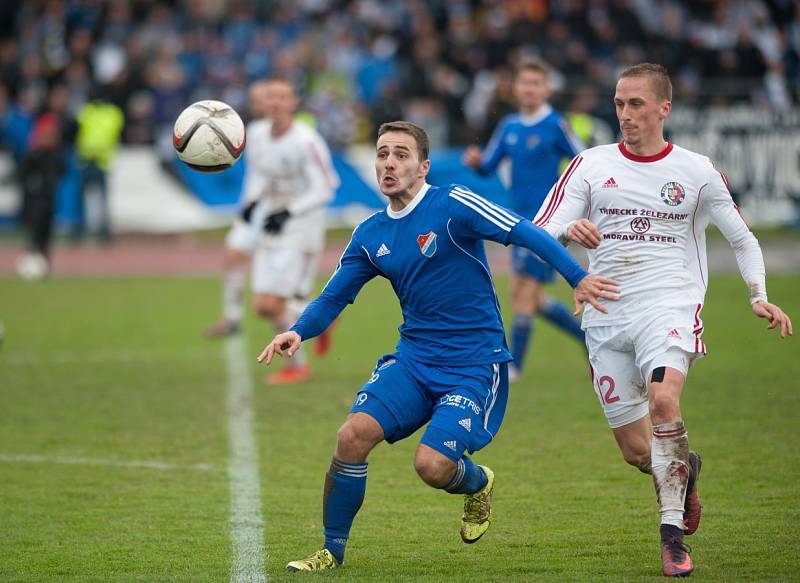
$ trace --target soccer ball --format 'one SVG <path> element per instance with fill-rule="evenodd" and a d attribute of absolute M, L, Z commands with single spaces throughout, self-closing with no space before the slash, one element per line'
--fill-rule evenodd
<path fill-rule="evenodd" d="M 173 134 L 173 144 L 179 158 L 192 168 L 199 171 L 211 173 L 223 171 L 232 166 L 240 158 L 245 146 L 245 126 L 239 115 L 227 103 L 211 100 L 203 100 L 195 103 L 184 109 L 175 122 Z"/>

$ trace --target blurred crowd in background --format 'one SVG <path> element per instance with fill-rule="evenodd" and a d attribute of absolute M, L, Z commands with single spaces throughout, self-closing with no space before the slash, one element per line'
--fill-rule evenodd
<path fill-rule="evenodd" d="M 513 109 L 511 83 L 513 64 L 528 54 L 542 57 L 554 67 L 555 100 L 560 109 L 586 112 L 614 123 L 611 94 L 616 73 L 628 65 L 647 60 L 665 64 L 673 75 L 678 103 L 705 106 L 747 102 L 778 111 L 788 109 L 800 95 L 800 1 L 782 0 L 410 0 L 392 2 L 373 0 L 30 0 L 1 3 L 0 19 L 0 120 L 4 145 L 19 155 L 30 145 L 30 118 L 44 108 L 59 108 L 75 119 L 91 96 L 115 105 L 124 115 L 122 142 L 170 148 L 170 128 L 178 112 L 194 99 L 219 98 L 246 113 L 246 91 L 250 81 L 272 75 L 294 79 L 304 98 L 304 108 L 316 116 L 319 130 L 335 150 L 370 139 L 378 123 L 401 117 L 427 127 L 434 147 L 485 141 L 499 118 Z"/>

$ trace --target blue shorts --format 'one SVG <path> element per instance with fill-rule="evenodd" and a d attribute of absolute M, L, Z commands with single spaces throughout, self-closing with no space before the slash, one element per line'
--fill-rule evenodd
<path fill-rule="evenodd" d="M 397 354 L 380 357 L 369 381 L 359 390 L 350 413 L 364 412 L 375 418 L 382 428 L 386 442 L 393 443 L 409 436 L 430 421 L 421 442 L 454 461 L 460 460 L 465 450 L 471 453 L 481 449 L 491 441 L 502 423 L 508 398 L 508 383 L 507 362 L 469 366 L 441 366 L 424 364 Z"/>
<path fill-rule="evenodd" d="M 555 269 L 549 264 L 543 261 L 532 251 L 524 247 L 511 246 L 513 273 L 527 276 L 544 283 L 552 283 L 555 279 Z"/>

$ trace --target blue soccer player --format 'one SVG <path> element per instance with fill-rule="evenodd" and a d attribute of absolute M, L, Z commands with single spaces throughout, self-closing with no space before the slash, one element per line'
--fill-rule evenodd
<path fill-rule="evenodd" d="M 513 88 L 520 112 L 504 117 L 495 130 L 488 146 L 483 152 L 476 146 L 467 147 L 464 154 L 464 163 L 482 174 L 494 172 L 503 159 L 508 158 L 511 163 L 510 193 L 512 210 L 526 218 L 533 219 L 552 186 L 560 176 L 560 165 L 563 160 L 574 158 L 584 147 L 560 114 L 553 110 L 547 101 L 550 93 L 547 65 L 540 60 L 522 62 L 516 74 Z M 574 318 L 567 307 L 544 294 L 542 284 L 553 282 L 555 275 L 553 267 L 541 259 L 536 252 L 521 246 L 513 246 L 512 251 L 513 274 L 511 289 L 511 297 L 514 316 L 511 337 L 511 349 L 513 361 L 509 369 L 510 380 L 514 381 L 522 371 L 524 360 L 533 330 L 534 316 L 538 313 L 583 343 L 584 337 L 579 321 Z"/>
<path fill-rule="evenodd" d="M 556 240 L 522 217 L 488 201 L 458 184 L 438 188 L 425 183 L 429 168 L 427 135 L 422 128 L 407 122 L 391 122 L 379 127 L 376 158 L 376 171 L 380 189 L 390 200 L 389 207 L 364 220 L 355 230 L 331 280 L 289 331 L 277 335 L 260 354 L 257 361 L 270 363 L 275 353 L 292 357 L 303 342 L 323 332 L 368 281 L 377 276 L 388 278 L 399 300 L 404 319 L 395 353 L 381 357 L 367 382 L 360 388 L 344 425 L 338 431 L 335 452 L 325 479 L 323 505 L 324 547 L 306 558 L 288 563 L 289 571 L 318 571 L 341 566 L 352 523 L 365 497 L 368 453 L 382 441 L 397 442 L 429 423 L 415 454 L 414 466 L 422 480 L 432 487 L 466 496 L 460 534 L 465 543 L 474 543 L 489 529 L 494 475 L 488 467 L 475 465 L 466 454 L 486 447 L 500 428 L 507 402 L 507 363 L 511 358 L 506 345 L 500 311 L 484 248 L 484 239 L 527 247 L 549 262 L 575 287 L 576 310 L 584 301 L 605 312 L 598 298 L 618 299 L 616 281 L 585 272 Z"/>

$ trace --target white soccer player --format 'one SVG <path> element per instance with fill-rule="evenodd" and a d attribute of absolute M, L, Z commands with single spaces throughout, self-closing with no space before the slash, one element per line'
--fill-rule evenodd
<path fill-rule="evenodd" d="M 304 307 L 303 302 L 311 290 L 324 244 L 326 206 L 332 199 L 339 182 L 326 144 L 315 130 L 293 119 L 298 101 L 293 85 L 287 80 L 272 79 L 255 84 L 251 94 L 255 115 L 264 117 L 249 124 L 247 132 L 247 166 L 243 196 L 243 211 L 226 238 L 227 266 L 223 288 L 223 319 L 207 330 L 210 336 L 222 336 L 237 332 L 243 311 L 242 300 L 246 272 L 240 267 L 252 255 L 251 285 L 254 293 L 253 308 L 258 315 L 271 321 L 278 332 L 287 331 Z M 284 384 L 304 381 L 312 376 L 305 356 L 266 378 L 269 384 Z M 328 338 L 320 338 L 323 342 L 317 349 L 326 348 Z"/>
<path fill-rule="evenodd" d="M 647 62 L 626 69 L 619 78 L 614 99 L 623 139 L 620 143 L 591 148 L 575 158 L 548 195 L 534 222 L 562 241 L 574 241 L 588 249 L 590 269 L 618 280 L 623 291 L 618 302 L 608 302 L 606 314 L 586 305 L 583 321 L 594 386 L 624 459 L 646 473 L 652 473 L 661 513 L 661 546 L 664 576 L 687 576 L 694 570 L 683 536 L 698 529 L 701 508 L 696 484 L 702 461 L 690 448 L 680 409 L 679 398 L 690 366 L 706 353 L 701 315 L 708 278 L 704 231 L 713 222 L 732 245 L 755 315 L 769 320 L 769 329 L 779 328 L 781 338 L 793 332 L 790 319 L 779 307 L 767 301 L 764 264 L 759 244 L 746 225 L 730 195 L 726 178 L 706 157 L 667 142 L 662 133 L 671 109 L 672 87 L 665 68 Z"/>

